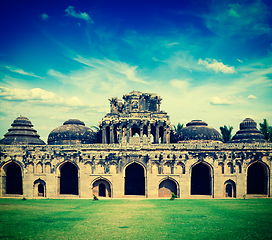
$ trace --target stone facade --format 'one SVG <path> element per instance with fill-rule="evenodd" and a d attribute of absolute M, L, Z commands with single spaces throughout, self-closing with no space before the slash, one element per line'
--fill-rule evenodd
<path fill-rule="evenodd" d="M 184 130 L 181 134 L 186 140 L 175 143 L 170 143 L 170 130 L 171 126 L 169 118 L 165 112 L 160 111 L 159 106 L 161 98 L 154 94 L 143 94 L 139 92 L 133 92 L 124 96 L 125 104 L 117 99 L 111 100 L 111 112 L 104 117 L 100 124 L 103 143 L 85 144 L 74 143 L 58 145 L 31 145 L 27 144 L 13 145 L 0 145 L 0 167 L 1 171 L 0 184 L 0 197 L 19 197 L 34 198 L 38 197 L 55 198 L 92 198 L 93 194 L 99 197 L 121 198 L 128 197 L 142 197 L 151 198 L 170 197 L 172 191 L 180 198 L 217 198 L 234 197 L 238 198 L 247 197 L 270 197 L 272 188 L 271 168 L 272 156 L 272 143 L 268 143 L 258 135 L 258 141 L 243 142 L 241 136 L 238 142 L 223 143 L 217 135 L 214 129 L 208 130 L 207 123 L 200 121 L 191 123 L 187 126 L 195 129 Z M 245 125 L 252 129 L 256 127 L 251 120 L 246 120 L 246 124 L 239 125 L 243 130 Z M 205 134 L 204 139 L 199 139 L 192 135 L 192 131 L 199 136 Z M 189 131 L 187 137 L 182 135 Z"/>

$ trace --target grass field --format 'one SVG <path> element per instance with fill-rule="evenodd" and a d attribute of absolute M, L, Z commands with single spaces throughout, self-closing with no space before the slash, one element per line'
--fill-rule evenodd
<path fill-rule="evenodd" d="M 177 199 L 173 201 L 162 199 L 151 200 L 145 199 L 141 200 L 123 199 L 111 199 L 95 201 L 82 199 L 71 200 L 51 199 L 35 200 L 35 199 L 23 201 L 22 199 L 0 199 L 0 239 L 272 239 L 272 199 L 238 199 L 220 200 L 196 199 L 192 200 L 184 199 Z"/>

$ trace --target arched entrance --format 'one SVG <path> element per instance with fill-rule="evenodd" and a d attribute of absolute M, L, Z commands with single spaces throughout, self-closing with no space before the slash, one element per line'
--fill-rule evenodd
<path fill-rule="evenodd" d="M 43 180 L 39 179 L 37 179 L 34 183 L 34 192 L 33 196 L 36 197 L 45 197 L 46 195 L 46 184 Z"/>
<path fill-rule="evenodd" d="M 13 162 L 9 164 L 6 169 L 6 194 L 23 194 L 22 185 L 22 174 L 21 169 L 19 165 Z"/>
<path fill-rule="evenodd" d="M 105 184 L 104 183 L 100 183 L 99 186 L 99 196 L 106 197 L 106 191 Z"/>
<path fill-rule="evenodd" d="M 225 197 L 234 197 L 235 199 L 236 195 L 236 186 L 235 182 L 231 180 L 227 180 L 224 184 L 225 188 L 224 187 L 225 191 Z"/>
<path fill-rule="evenodd" d="M 95 196 L 104 197 L 111 197 L 111 188 L 110 184 L 107 180 L 101 179 L 99 179 L 93 182 L 93 193 Z"/>
<path fill-rule="evenodd" d="M 168 179 L 164 180 L 159 184 L 158 194 L 158 197 L 171 197 L 172 195 L 172 191 L 176 196 L 177 194 L 177 187 L 176 183 L 172 180 Z"/>
<path fill-rule="evenodd" d="M 126 167 L 125 172 L 125 195 L 145 195 L 145 180 L 144 169 L 140 164 L 136 163 L 133 163 Z"/>
<path fill-rule="evenodd" d="M 267 168 L 264 164 L 259 162 L 255 162 L 248 167 L 247 174 L 247 194 L 267 194 L 267 187 L 268 179 Z"/>
<path fill-rule="evenodd" d="M 77 167 L 73 164 L 69 162 L 65 162 L 60 168 L 60 194 L 71 194 L 78 195 L 78 171 Z"/>
<path fill-rule="evenodd" d="M 192 169 L 191 178 L 191 195 L 212 195 L 212 191 L 211 185 L 212 187 L 211 174 L 211 168 L 206 164 L 201 162 L 201 163 L 196 164 Z"/>

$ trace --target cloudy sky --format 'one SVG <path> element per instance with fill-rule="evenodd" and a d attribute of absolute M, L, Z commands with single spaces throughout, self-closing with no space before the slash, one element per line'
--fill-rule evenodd
<path fill-rule="evenodd" d="M 0 131 L 1 138 L 5 134 L 15 118 L 21 115 L 29 118 L 43 140 L 47 142 L 47 137 L 51 130 L 63 124 L 67 119 L 76 118 L 85 122 L 86 126 L 96 125 L 109 110 L 109 98 L 115 96 L 120 97 L 134 90 L 159 94 L 163 99 L 161 109 L 168 113 L 173 124 L 186 123 L 193 119 L 202 119 L 217 130 L 222 125 L 234 126 L 234 132 L 238 130 L 239 123 L 247 117 L 252 117 L 258 124 L 265 117 L 272 126 L 272 4 L 270 0 L 214 1 L 197 0 L 177 1 L 165 0 L 147 1 L 106 1 L 102 0 L 76 1 L 27 0 L 23 1 L 3 0 L 0 4 Z"/>

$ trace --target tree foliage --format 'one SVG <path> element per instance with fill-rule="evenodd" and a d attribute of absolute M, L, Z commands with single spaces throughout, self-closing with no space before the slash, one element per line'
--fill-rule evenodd
<path fill-rule="evenodd" d="M 183 124 L 178 123 L 176 127 L 174 124 L 173 128 L 174 126 L 174 131 L 177 132 L 183 129 Z"/>
<path fill-rule="evenodd" d="M 260 127 L 260 131 L 264 136 L 266 140 L 271 141 L 272 141 L 272 127 L 270 126 L 269 125 L 267 120 L 265 119 L 263 119 L 263 123 L 259 123 Z"/>
<path fill-rule="evenodd" d="M 179 123 L 175 126 L 174 124 L 172 131 L 171 129 L 170 138 L 170 142 L 172 143 L 176 143 L 178 140 L 178 135 L 179 131 L 183 129 L 183 124 Z"/>
<path fill-rule="evenodd" d="M 225 124 L 224 127 L 220 127 L 221 134 L 223 138 L 223 140 L 225 143 L 231 140 L 232 135 L 231 134 L 231 133 L 233 129 L 233 127 L 231 126 L 227 127 Z"/>

